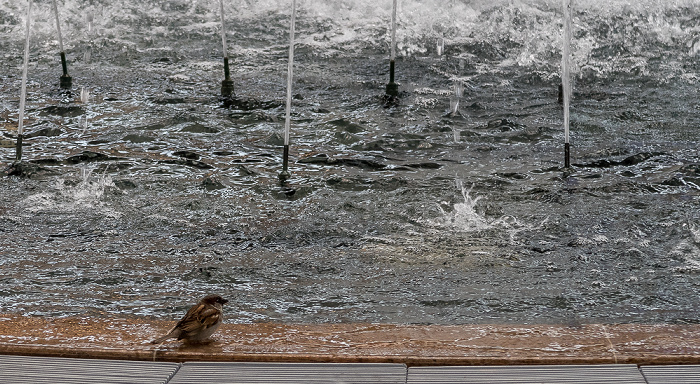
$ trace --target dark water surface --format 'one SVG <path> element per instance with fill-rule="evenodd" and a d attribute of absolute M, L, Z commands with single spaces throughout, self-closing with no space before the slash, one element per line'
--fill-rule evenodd
<path fill-rule="evenodd" d="M 397 79 L 403 93 L 398 105 L 385 107 L 381 98 L 387 79 L 390 2 L 302 0 L 298 19 L 289 186 L 280 186 L 289 9 L 286 1 L 265 1 L 226 5 L 229 47 L 237 100 L 225 106 L 217 97 L 223 76 L 218 1 L 59 1 L 73 90 L 69 95 L 58 90 L 58 47 L 50 1 L 36 1 L 30 56 L 24 176 L 0 177 L 0 312 L 53 316 L 137 315 L 173 318 L 205 292 L 217 292 L 231 300 L 230 321 L 440 323 L 572 323 L 605 322 L 698 323 L 700 281 L 700 92 L 700 4 L 696 0 L 663 2 L 577 1 L 574 8 L 573 59 L 574 89 L 571 113 L 572 171 L 563 170 L 562 107 L 557 103 L 562 27 L 560 1 L 404 1 L 399 13 Z M 17 126 L 26 3 L 0 2 L 0 121 L 3 125 L 0 154 L 3 169 L 12 164 Z M 455 96 L 456 84 L 465 88 L 462 97 Z M 450 111 L 450 100 L 459 101 L 457 112 Z"/>

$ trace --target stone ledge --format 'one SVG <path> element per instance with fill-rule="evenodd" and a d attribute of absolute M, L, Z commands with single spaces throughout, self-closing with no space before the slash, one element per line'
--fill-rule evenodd
<path fill-rule="evenodd" d="M 540 325 L 495 325 L 491 324 L 431 325 L 363 324 L 354 323 L 332 324 L 282 324 L 276 323 L 224 324 L 209 344 L 190 345 L 171 340 L 157 347 L 149 342 L 168 329 L 175 322 L 144 318 L 94 318 L 78 317 L 56 318 L 30 317 L 8 314 L 0 316 L 0 354 L 133 360 L 174 361 L 319 362 L 404 363 L 410 366 L 431 365 L 511 365 L 534 364 L 700 364 L 700 325 L 630 324 Z"/>

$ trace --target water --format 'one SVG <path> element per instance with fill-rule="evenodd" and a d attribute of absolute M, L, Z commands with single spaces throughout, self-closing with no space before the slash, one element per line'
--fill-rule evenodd
<path fill-rule="evenodd" d="M 53 3 L 52 3 L 56 21 L 56 30 L 58 38 L 59 48 L 59 52 L 64 52 L 62 35 L 60 27 L 59 13 L 58 8 L 56 1 L 57 0 L 53 0 Z"/>
<path fill-rule="evenodd" d="M 221 34 L 222 42 L 223 50 L 222 48 L 223 56 L 224 58 L 228 58 L 227 46 L 226 37 L 226 31 L 224 11 L 224 5 L 223 0 L 220 0 L 220 8 L 221 30 Z"/>
<path fill-rule="evenodd" d="M 44 1 L 33 6 L 24 157 L 31 178 L 13 176 L 0 178 L 0 311 L 44 316 L 148 316 L 173 319 L 205 292 L 218 292 L 232 301 L 230 321 L 442 323 L 697 323 L 700 276 L 700 156 L 697 149 L 700 15 L 697 1 L 575 1 L 572 11 L 571 174 L 562 171 L 562 108 L 557 102 L 563 27 L 559 0 L 521 1 L 401 1 L 397 17 L 397 67 L 402 95 L 399 106 L 383 107 L 392 3 L 361 0 L 334 2 L 307 0 L 298 4 L 290 188 L 280 188 L 290 2 L 274 1 L 224 3 L 231 40 L 228 52 L 239 101 L 225 108 L 218 98 L 221 73 L 220 2 L 216 1 L 59 1 L 66 54 L 72 58 L 73 94 L 58 90 L 60 67 L 51 5 Z M 17 132 L 25 15 L 23 2 L 0 3 L 0 61 L 5 69 L 0 83 L 1 157 L 4 168 L 13 161 L 12 139 Z M 464 87 L 451 112 L 456 82 Z"/>

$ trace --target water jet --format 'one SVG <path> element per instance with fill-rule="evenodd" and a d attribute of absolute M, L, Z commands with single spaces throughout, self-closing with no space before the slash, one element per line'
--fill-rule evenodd
<path fill-rule="evenodd" d="M 288 170 L 289 144 L 290 130 L 292 90 L 293 69 L 294 55 L 294 40 L 295 30 L 296 8 L 296 0 L 292 0 L 292 11 L 290 25 L 288 68 L 286 107 L 284 132 L 283 169 L 279 176 L 280 181 L 284 183 L 291 176 Z"/>
<path fill-rule="evenodd" d="M 24 130 L 24 114 L 26 99 L 27 75 L 28 67 L 29 45 L 30 31 L 31 11 L 32 1 L 28 0 L 27 18 L 26 25 L 25 49 L 24 53 L 22 81 L 21 88 L 20 104 L 16 150 L 16 161 L 21 163 L 22 157 L 22 150 Z"/>
<path fill-rule="evenodd" d="M 459 115 L 459 107 L 460 101 L 463 95 L 463 87 L 462 83 L 457 81 L 453 86 L 454 94 L 450 98 L 450 106 L 449 113 L 451 116 L 455 116 Z"/>
<path fill-rule="evenodd" d="M 397 4 L 397 0 L 393 0 L 392 20 L 391 27 L 391 46 L 390 69 L 390 78 L 389 82 L 386 87 L 386 95 L 390 97 L 398 97 L 399 92 L 398 90 L 398 86 L 395 82 L 395 68 L 396 46 L 396 24 Z"/>
<path fill-rule="evenodd" d="M 444 53 L 444 39 L 442 36 L 440 39 L 439 37 L 436 43 L 436 52 L 438 57 L 442 56 Z"/>
<path fill-rule="evenodd" d="M 57 32 L 59 44 L 60 51 L 60 55 L 63 73 L 60 78 L 60 88 L 65 89 L 70 89 L 72 86 L 72 77 L 68 74 L 66 56 L 65 51 L 63 45 L 62 35 L 60 27 L 59 17 L 57 4 L 55 0 L 53 0 L 53 7 L 56 20 Z"/>
<path fill-rule="evenodd" d="M 224 14 L 224 9 L 223 0 L 220 0 L 221 33 L 222 39 L 223 51 L 224 71 L 225 77 L 222 82 L 221 89 L 221 97 L 230 97 L 234 92 L 234 86 L 233 82 L 230 77 L 229 60 L 227 51 L 226 32 Z"/>
<path fill-rule="evenodd" d="M 570 0 L 562 0 L 563 7 L 564 27 L 563 41 L 562 60 L 562 83 L 560 95 L 563 103 L 564 125 L 565 136 L 564 143 L 565 168 L 570 168 L 570 147 L 569 136 L 570 114 L 569 108 L 570 106 L 571 86 L 570 81 L 570 54 L 571 32 L 571 7 Z"/>

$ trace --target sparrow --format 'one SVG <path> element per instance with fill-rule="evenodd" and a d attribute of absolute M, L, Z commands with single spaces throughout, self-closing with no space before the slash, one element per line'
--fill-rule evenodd
<path fill-rule="evenodd" d="M 229 301 L 216 294 L 211 294 L 204 297 L 195 305 L 191 307 L 180 321 L 165 335 L 152 341 L 153 344 L 159 344 L 170 338 L 177 338 L 177 340 L 193 341 L 198 342 L 210 337 L 218 328 L 221 325 L 223 318 L 222 306 Z"/>

